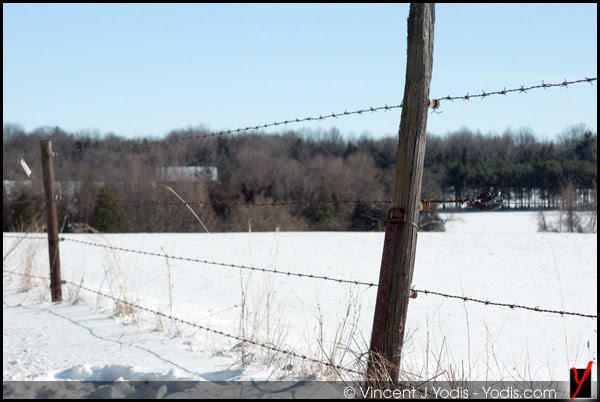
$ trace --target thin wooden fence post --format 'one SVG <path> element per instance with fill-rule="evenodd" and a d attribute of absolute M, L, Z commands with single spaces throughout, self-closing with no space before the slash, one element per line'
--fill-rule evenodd
<path fill-rule="evenodd" d="M 51 297 L 53 302 L 62 301 L 62 294 L 60 264 L 58 227 L 59 229 L 57 208 L 54 187 L 54 176 L 52 159 L 54 155 L 52 151 L 51 139 L 41 140 L 43 181 L 45 194 L 47 225 L 48 242 L 50 269 L 50 280 Z"/>
<path fill-rule="evenodd" d="M 408 21 L 408 44 L 406 77 L 396 162 L 396 176 L 394 196 L 387 223 L 373 326 L 367 374 L 367 380 L 385 381 L 398 381 L 401 357 L 415 258 L 422 179 L 426 140 L 426 124 L 430 102 L 429 96 L 432 71 L 435 10 L 434 3 L 411 3 Z"/>

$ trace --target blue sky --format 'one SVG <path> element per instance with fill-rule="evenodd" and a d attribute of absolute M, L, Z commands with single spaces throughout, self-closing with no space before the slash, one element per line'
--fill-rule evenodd
<path fill-rule="evenodd" d="M 203 126 L 214 131 L 295 118 L 402 102 L 406 57 L 406 24 L 408 4 L 331 4 L 39 5 L 3 4 L 3 122 L 21 124 L 27 131 L 42 126 L 59 126 L 69 131 L 94 130 L 132 137 L 164 135 L 173 129 Z M 431 98 L 516 87 L 597 76 L 597 4 L 503 4 L 491 5 L 437 4 Z M 597 85 L 579 85 L 567 89 L 559 88 L 466 102 L 442 103 L 441 113 L 429 115 L 428 132 L 440 135 L 463 127 L 494 133 L 528 127 L 542 138 L 553 139 L 570 125 L 582 123 L 597 130 Z M 288 128 L 339 129 L 344 135 L 358 136 L 367 131 L 374 137 L 397 134 L 400 114 L 399 110 L 321 122 L 292 125 Z"/>

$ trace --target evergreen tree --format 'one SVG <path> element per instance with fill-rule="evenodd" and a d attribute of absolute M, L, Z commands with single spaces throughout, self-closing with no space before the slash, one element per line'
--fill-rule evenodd
<path fill-rule="evenodd" d="M 6 232 L 10 231 L 11 219 L 12 218 L 10 205 L 7 193 L 6 194 L 6 190 L 3 186 L 3 232 Z"/>
<path fill-rule="evenodd" d="M 384 227 L 383 212 L 380 208 L 363 204 L 357 204 L 350 218 L 349 231 L 377 231 Z"/>
<path fill-rule="evenodd" d="M 110 232 L 115 233 L 127 231 L 127 223 L 124 213 L 122 209 L 115 200 L 109 190 L 103 188 L 99 191 L 92 214 L 90 221 L 90 225 L 102 232 Z"/>
<path fill-rule="evenodd" d="M 28 191 L 24 191 L 9 205 L 9 222 L 4 225 L 6 230 L 6 226 L 13 230 L 25 230 L 31 225 L 38 215 L 38 212 L 40 212 L 39 199 Z"/>

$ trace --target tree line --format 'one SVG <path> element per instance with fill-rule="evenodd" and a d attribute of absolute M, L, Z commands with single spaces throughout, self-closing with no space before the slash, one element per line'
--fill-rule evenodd
<path fill-rule="evenodd" d="M 346 138 L 336 129 L 325 131 L 284 131 L 276 134 L 244 133 L 227 136 L 211 136 L 203 129 L 175 130 L 163 139 L 128 139 L 117 136 L 91 133 L 69 133 L 59 128 L 42 128 L 27 132 L 17 125 L 4 124 L 3 132 L 3 231 L 22 229 L 43 214 L 40 153 L 40 139 L 51 138 L 57 155 L 54 160 L 55 175 L 61 197 L 59 211 L 65 232 L 75 223 L 86 223 L 101 231 L 189 232 L 205 230 L 198 220 L 210 231 L 285 230 L 380 230 L 388 208 L 385 203 L 345 203 L 350 200 L 390 200 L 392 196 L 397 142 L 396 138 Z M 545 203 L 549 208 L 559 204 L 564 187 L 576 188 L 577 202 L 595 202 L 597 175 L 597 133 L 579 125 L 566 129 L 556 141 L 540 140 L 530 129 L 508 130 L 501 134 L 484 134 L 464 128 L 443 136 L 428 135 L 422 191 L 422 198 L 449 199 L 472 197 L 486 190 L 500 190 L 513 206 L 525 208 L 531 203 Z M 171 166 L 216 166 L 219 180 L 200 179 L 164 181 L 159 172 L 160 168 Z M 22 158 L 29 164 L 33 173 L 30 178 L 26 177 L 18 162 Z M 295 205 L 267 206 L 262 204 L 299 202 Z M 197 217 L 180 200 L 189 202 Z"/>

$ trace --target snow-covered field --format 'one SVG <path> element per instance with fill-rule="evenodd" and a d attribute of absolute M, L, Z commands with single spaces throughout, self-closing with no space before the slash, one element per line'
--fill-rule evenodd
<path fill-rule="evenodd" d="M 34 279 L 30 291 L 20 277 L 3 274 L 3 380 L 89 380 L 138 379 L 249 380 L 316 378 L 337 378 L 328 368 L 160 318 L 148 312 L 129 310 L 95 294 L 64 286 L 65 303 L 50 304 L 46 281 Z M 210 328 L 358 370 L 362 368 L 357 362 L 368 349 L 377 288 L 251 271 L 112 250 L 63 241 L 60 249 L 63 279 L 157 310 Z M 536 213 L 525 212 L 455 213 L 445 233 L 419 233 L 413 284 L 420 289 L 543 308 L 597 314 L 597 234 L 537 233 Z M 408 336 L 401 367 L 412 378 L 487 380 L 568 380 L 569 367 L 586 367 L 589 360 L 597 360 L 597 319 L 565 316 L 477 304 L 422 293 L 409 303 Z M 64 235 L 73 238 L 120 247 L 192 258 L 377 283 L 384 233 L 320 233 L 276 233 Z M 44 240 L 26 240 L 3 260 L 3 269 L 48 276 L 47 248 Z M 4 256 L 18 240 L 3 238 Z"/>

